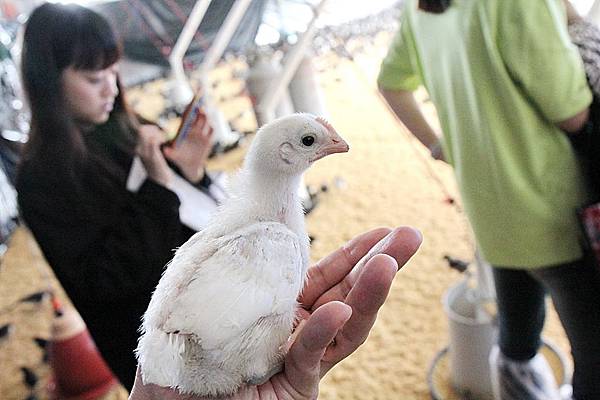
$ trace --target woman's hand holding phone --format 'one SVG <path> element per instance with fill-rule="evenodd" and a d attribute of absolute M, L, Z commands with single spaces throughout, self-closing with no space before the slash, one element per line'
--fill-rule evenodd
<path fill-rule="evenodd" d="M 149 177 L 158 183 L 166 187 L 170 186 L 173 176 L 173 172 L 169 167 L 161 150 L 161 145 L 164 140 L 164 134 L 156 125 L 141 125 L 138 130 L 138 143 L 136 149 L 136 153 L 140 158 Z"/>
<path fill-rule="evenodd" d="M 212 148 L 213 129 L 211 126 L 205 113 L 200 108 L 186 136 L 181 141 L 176 138 L 163 147 L 163 154 L 179 168 L 186 179 L 195 184 L 203 178 L 205 165 Z M 188 116 L 184 112 L 183 121 Z"/>

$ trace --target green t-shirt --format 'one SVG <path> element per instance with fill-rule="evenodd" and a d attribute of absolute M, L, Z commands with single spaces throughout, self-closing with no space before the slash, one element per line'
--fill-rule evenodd
<path fill-rule="evenodd" d="M 416 0 L 407 0 L 402 14 L 400 28 L 383 63 L 378 80 L 380 86 L 387 89 L 412 90 L 423 84 L 437 109 L 444 135 L 443 148 L 447 160 L 453 165 L 463 201 L 483 255 L 493 265 L 526 268 L 546 266 L 575 260 L 581 256 L 579 228 L 574 210 L 587 201 L 580 170 L 566 134 L 553 124 L 581 112 L 591 101 L 581 60 L 568 35 L 564 10 L 560 0 L 453 0 L 451 7 L 440 15 L 418 11 Z"/>

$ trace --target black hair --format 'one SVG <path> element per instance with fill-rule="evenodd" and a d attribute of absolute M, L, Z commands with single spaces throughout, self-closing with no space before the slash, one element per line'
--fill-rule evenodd
<path fill-rule="evenodd" d="M 419 0 L 418 6 L 421 10 L 432 13 L 443 13 L 446 9 L 450 7 L 451 0 Z"/>
<path fill-rule="evenodd" d="M 121 45 L 114 31 L 106 19 L 92 10 L 81 6 L 46 3 L 33 10 L 26 25 L 24 36 L 21 67 L 25 91 L 30 105 L 32 118 L 30 136 L 23 155 L 24 159 L 46 160 L 63 164 L 67 170 L 73 170 L 73 164 L 86 157 L 86 148 L 81 132 L 67 109 L 62 81 L 62 73 L 69 67 L 84 70 L 102 70 L 112 65 L 121 58 Z M 122 90 L 119 91 L 111 117 L 122 119 L 127 126 L 131 120 L 124 101 Z"/>

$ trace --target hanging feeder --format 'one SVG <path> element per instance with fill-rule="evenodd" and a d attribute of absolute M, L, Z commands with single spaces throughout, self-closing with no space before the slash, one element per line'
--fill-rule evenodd
<path fill-rule="evenodd" d="M 476 275 L 467 268 L 465 278 L 448 289 L 443 296 L 443 306 L 449 322 L 449 345 L 436 354 L 429 369 L 427 379 L 432 400 L 494 400 L 490 376 L 489 355 L 493 346 L 497 341 L 497 329 L 495 295 L 490 265 L 476 252 Z M 551 367 L 558 385 L 562 393 L 570 392 L 570 367 L 565 357 L 556 346 L 544 339 L 541 351 Z"/>

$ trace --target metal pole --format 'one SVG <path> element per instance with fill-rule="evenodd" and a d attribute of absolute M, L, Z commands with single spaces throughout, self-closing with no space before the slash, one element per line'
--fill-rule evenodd
<path fill-rule="evenodd" d="M 199 68 L 200 75 L 200 79 L 204 80 L 209 71 L 214 67 L 221 57 L 230 41 L 246 11 L 252 0 L 236 0 L 226 17 L 221 27 L 215 37 L 212 44 L 206 53 L 203 61 Z"/>
<path fill-rule="evenodd" d="M 210 47 L 206 53 L 203 61 L 199 68 L 199 77 L 205 101 L 205 109 L 214 128 L 214 142 L 226 145 L 240 139 L 238 134 L 233 134 L 225 117 L 217 107 L 211 94 L 211 86 L 208 81 L 209 72 L 216 64 L 220 59 L 236 30 L 247 9 L 252 0 L 236 0 L 229 11 L 222 25 L 216 35 Z"/>
<path fill-rule="evenodd" d="M 193 97 L 193 92 L 185 74 L 183 63 L 183 59 L 192 39 L 200 24 L 212 0 L 198 0 L 195 4 L 173 48 L 169 57 L 169 63 L 171 68 L 172 76 L 171 101 L 177 105 L 187 105 Z"/>

